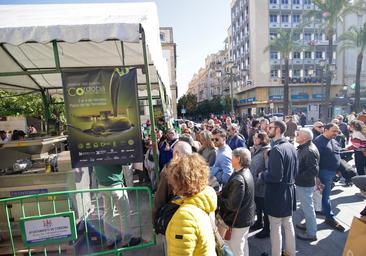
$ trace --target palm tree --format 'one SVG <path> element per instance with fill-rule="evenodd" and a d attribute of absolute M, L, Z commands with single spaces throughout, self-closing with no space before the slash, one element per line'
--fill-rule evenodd
<path fill-rule="evenodd" d="M 307 23 L 309 24 L 315 21 L 325 33 L 328 42 L 327 49 L 327 54 L 328 64 L 326 67 L 326 81 L 325 100 L 324 105 L 322 108 L 322 118 L 328 122 L 329 117 L 330 91 L 332 75 L 329 68 L 333 61 L 333 39 L 336 32 L 336 28 L 337 22 L 342 22 L 343 18 L 346 14 L 354 11 L 358 11 L 365 6 L 364 0 L 360 0 L 352 2 L 348 0 L 312 0 L 312 1 L 316 8 L 312 10 L 305 12 L 304 16 L 308 18 Z M 310 21 L 313 17 L 314 21 Z"/>
<path fill-rule="evenodd" d="M 264 50 L 264 52 L 269 51 L 280 52 L 281 57 L 284 61 L 284 74 L 282 74 L 284 87 L 284 97 L 283 101 L 284 105 L 284 109 L 283 112 L 285 116 L 289 114 L 289 63 L 290 53 L 296 51 L 301 51 L 303 47 L 302 44 L 295 40 L 296 35 L 299 31 L 292 29 L 288 29 L 284 30 L 280 30 L 278 36 L 274 38 L 270 41 L 268 46 Z"/>
<path fill-rule="evenodd" d="M 341 43 L 340 48 L 341 51 L 347 49 L 357 49 L 358 54 L 357 58 L 356 71 L 355 102 L 354 109 L 357 114 L 360 110 L 360 85 L 361 71 L 363 59 L 363 54 L 366 49 L 366 21 L 363 26 L 359 27 L 353 26 L 346 32 L 341 35 L 337 40 Z"/>

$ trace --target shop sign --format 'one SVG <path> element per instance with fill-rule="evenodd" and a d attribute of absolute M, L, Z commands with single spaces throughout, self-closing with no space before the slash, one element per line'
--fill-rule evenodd
<path fill-rule="evenodd" d="M 69 211 L 71 212 L 66 212 L 46 215 L 21 218 L 20 223 L 21 235 L 24 246 L 28 248 L 33 247 L 50 245 L 51 244 L 59 244 L 68 241 L 73 241 L 77 239 L 77 234 L 76 229 L 74 211 Z"/>
<path fill-rule="evenodd" d="M 66 117 L 68 124 L 69 141 L 72 166 L 74 168 L 89 166 L 108 164 L 124 164 L 142 161 L 143 157 L 137 90 L 137 71 L 134 67 L 130 69 L 110 68 L 104 69 L 94 69 L 79 71 L 70 71 L 62 73 L 62 78 L 66 112 Z"/>
<path fill-rule="evenodd" d="M 309 99 L 309 95 L 307 94 L 300 94 L 298 95 L 291 95 L 291 100 L 305 100 Z"/>
<path fill-rule="evenodd" d="M 269 100 L 274 101 L 279 100 L 283 100 L 283 95 L 271 95 L 270 97 L 269 95 Z"/>
<path fill-rule="evenodd" d="M 304 84 L 317 83 L 321 83 L 321 79 L 316 77 L 311 77 L 297 78 L 293 78 L 289 77 L 289 83 L 292 84 Z M 282 79 L 282 83 L 284 84 L 284 79 Z"/>
<path fill-rule="evenodd" d="M 239 103 L 243 104 L 248 103 L 252 103 L 256 101 L 256 97 L 253 97 L 245 99 L 241 99 L 240 98 Z"/>
<path fill-rule="evenodd" d="M 322 99 L 322 94 L 312 94 L 312 98 L 315 99 Z"/>

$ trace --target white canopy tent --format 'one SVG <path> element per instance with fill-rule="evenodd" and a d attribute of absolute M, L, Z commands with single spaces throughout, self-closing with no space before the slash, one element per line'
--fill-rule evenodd
<path fill-rule="evenodd" d="M 161 100 L 165 114 L 168 114 L 171 101 L 170 85 L 167 64 L 163 57 L 160 39 L 159 24 L 156 5 L 150 2 L 146 3 L 71 4 L 27 5 L 0 5 L 0 89 L 19 93 L 40 92 L 47 107 L 47 94 L 53 95 L 58 94 L 62 95 L 62 86 L 61 73 L 65 71 L 112 67 L 136 67 L 138 75 L 139 99 L 148 99 L 150 116 L 155 167 L 158 174 L 157 144 L 156 140 L 153 107 L 153 98 Z"/>
<path fill-rule="evenodd" d="M 19 92 L 40 91 L 48 90 L 52 94 L 59 93 L 62 87 L 61 74 L 62 70 L 108 67 L 138 67 L 138 76 L 139 94 L 146 97 L 147 85 L 146 76 L 144 71 L 148 65 L 151 90 L 155 97 L 166 98 L 164 102 L 169 104 L 171 95 L 167 64 L 163 57 L 159 33 L 159 25 L 156 4 L 150 3 L 119 3 L 97 4 L 61 4 L 39 5 L 0 5 L 0 89 Z M 147 63 L 144 62 L 144 41 L 142 37 L 146 38 L 147 52 Z"/>

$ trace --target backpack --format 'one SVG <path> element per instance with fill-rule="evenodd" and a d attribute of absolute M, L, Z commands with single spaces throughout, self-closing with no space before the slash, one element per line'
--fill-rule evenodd
<path fill-rule="evenodd" d="M 171 201 L 170 201 L 164 205 L 158 210 L 157 215 L 154 221 L 154 225 L 155 231 L 156 234 L 160 234 L 165 235 L 167 227 L 169 223 L 173 216 L 180 206 L 176 204 Z"/>

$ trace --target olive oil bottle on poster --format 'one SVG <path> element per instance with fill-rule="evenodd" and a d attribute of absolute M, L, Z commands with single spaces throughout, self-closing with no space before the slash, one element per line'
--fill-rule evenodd
<path fill-rule="evenodd" d="M 93 69 L 81 71 L 62 72 L 62 77 L 66 114 L 68 125 L 69 145 L 73 168 L 78 167 L 108 164 L 124 164 L 142 161 L 143 157 L 140 123 L 138 107 L 137 86 L 137 72 L 135 68 L 129 69 L 112 68 L 110 69 Z"/>

